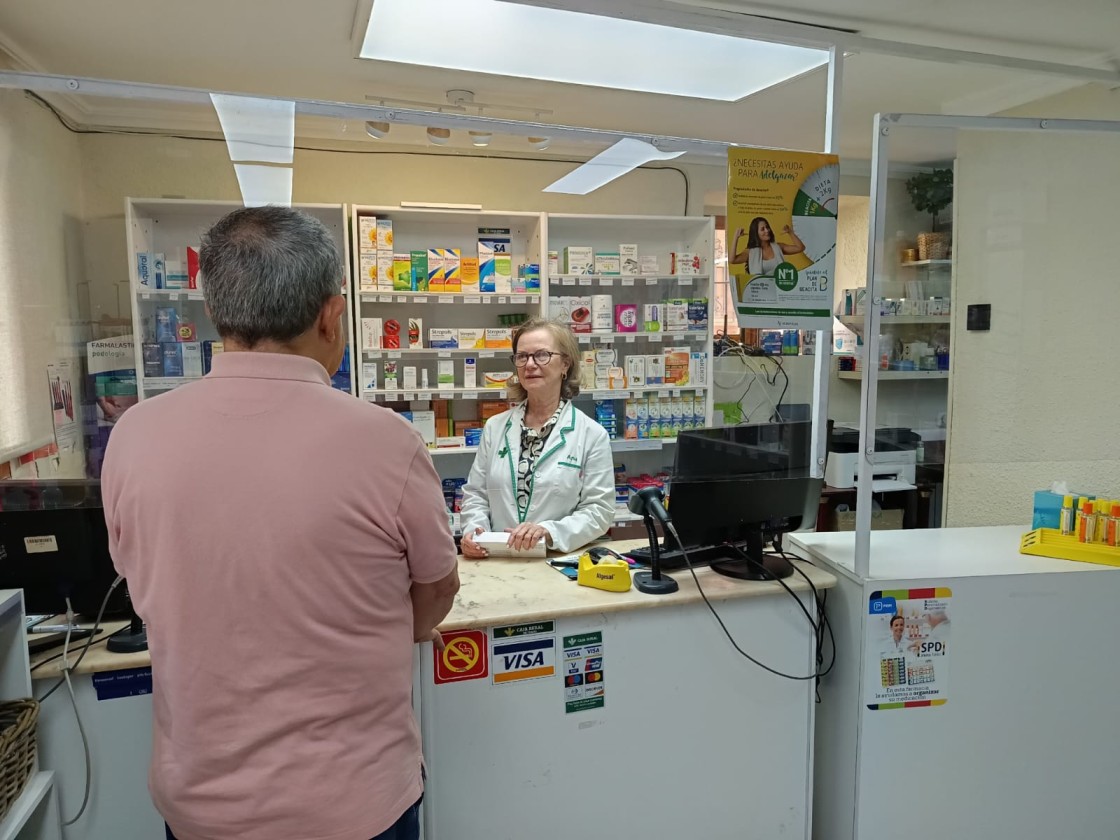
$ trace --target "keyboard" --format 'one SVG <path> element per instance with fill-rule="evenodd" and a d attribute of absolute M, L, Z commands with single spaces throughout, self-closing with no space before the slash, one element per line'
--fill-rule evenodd
<path fill-rule="evenodd" d="M 715 546 L 688 546 L 688 558 L 694 566 L 704 566 L 720 560 L 739 559 L 740 556 L 726 546 L 719 545 Z M 662 570 L 670 571 L 688 568 L 684 553 L 678 548 L 669 549 L 662 544 L 659 551 Z M 643 566 L 649 566 L 651 562 L 649 548 L 639 548 L 626 552 L 625 554 Z"/>

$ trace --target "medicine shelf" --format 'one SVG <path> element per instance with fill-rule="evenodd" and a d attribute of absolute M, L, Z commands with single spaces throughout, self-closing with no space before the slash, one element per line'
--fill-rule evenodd
<path fill-rule="evenodd" d="M 435 389 L 431 388 L 420 390 L 421 389 L 392 389 L 362 390 L 362 397 L 371 402 L 382 401 L 391 402 L 420 400 L 424 401 L 452 397 L 457 397 L 468 400 L 475 399 L 508 399 L 506 390 L 497 388 L 475 388 L 471 389 L 461 388 Z"/>
<path fill-rule="evenodd" d="M 661 282 L 677 282 L 706 281 L 710 279 L 710 275 L 691 274 L 623 275 L 591 275 L 558 274 L 549 276 L 548 282 L 553 285 L 575 286 L 582 285 L 593 285 L 596 281 L 601 285 L 613 285 L 617 280 L 622 285 L 655 285 Z"/>
<path fill-rule="evenodd" d="M 660 396 L 679 396 L 684 392 L 707 392 L 707 386 L 696 385 L 670 386 L 660 386 L 655 385 L 622 389 L 590 389 L 580 394 L 577 398 L 588 396 L 596 400 L 619 399 L 631 399 L 640 394 L 656 394 Z"/>
<path fill-rule="evenodd" d="M 141 300 L 185 300 L 202 301 L 205 295 L 201 289 L 151 289 L 142 287 L 136 290 L 136 293 Z"/>
<path fill-rule="evenodd" d="M 914 380 L 944 380 L 949 378 L 950 372 L 938 370 L 934 371 L 897 371 L 887 370 L 878 372 L 878 380 L 883 381 Z M 838 371 L 838 378 L 848 380 L 862 380 L 863 376 L 862 371 Z"/>
<path fill-rule="evenodd" d="M 199 381 L 202 377 L 144 377 L 143 382 L 145 391 L 166 391 L 174 389 L 190 383 Z"/>
<path fill-rule="evenodd" d="M 879 317 L 882 326 L 897 325 L 940 324 L 948 325 L 951 320 L 951 315 L 928 316 L 897 315 L 884 315 Z M 839 319 L 847 327 L 854 330 L 862 329 L 867 316 L 860 315 L 858 316 L 843 316 Z"/>
<path fill-rule="evenodd" d="M 951 266 L 953 261 L 950 259 L 940 259 L 936 260 L 919 260 L 899 263 L 900 267 L 928 267 Z"/>
<path fill-rule="evenodd" d="M 575 334 L 577 341 L 582 344 L 592 343 L 592 341 L 613 342 L 620 339 L 625 343 L 630 343 L 639 338 L 655 343 L 659 342 L 664 343 L 679 339 L 705 341 L 709 338 L 706 331 L 690 330 L 691 331 L 657 332 L 604 332 L 582 333 Z"/>
<path fill-rule="evenodd" d="M 425 304 L 429 302 L 440 304 L 452 304 L 456 303 L 476 305 L 515 305 L 528 304 L 539 305 L 540 297 L 539 293 L 478 293 L 446 292 L 445 293 L 400 291 L 393 292 L 364 290 L 359 293 L 361 301 L 367 303 Z"/>
<path fill-rule="evenodd" d="M 414 357 L 439 357 L 447 358 L 459 356 L 474 356 L 481 359 L 494 358 L 508 358 L 512 353 L 512 348 L 505 348 L 468 349 L 424 348 L 413 348 L 394 350 L 383 349 L 379 350 L 363 350 L 364 359 L 400 359 Z"/>
<path fill-rule="evenodd" d="M 659 451 L 665 447 L 675 445 L 677 438 L 659 438 L 657 439 L 623 440 L 611 440 L 611 447 L 613 452 Z M 475 454 L 478 450 L 478 446 L 466 446 L 464 447 L 451 447 L 431 448 L 427 451 L 434 456 L 465 454 Z"/>

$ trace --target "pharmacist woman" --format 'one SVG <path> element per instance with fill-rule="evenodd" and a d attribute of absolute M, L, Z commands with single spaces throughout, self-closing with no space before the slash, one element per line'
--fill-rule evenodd
<path fill-rule="evenodd" d="M 462 552 L 466 558 L 481 559 L 489 554 L 472 539 L 483 531 L 508 532 L 508 546 L 518 550 L 532 547 L 543 539 L 550 549 L 568 552 L 602 536 L 613 522 L 615 493 L 612 450 L 606 431 L 572 403 L 579 390 L 579 354 L 576 339 L 567 327 L 544 319 L 533 319 L 518 328 L 513 335 L 511 358 L 519 381 L 509 390 L 519 405 L 487 421 L 461 502 Z"/>

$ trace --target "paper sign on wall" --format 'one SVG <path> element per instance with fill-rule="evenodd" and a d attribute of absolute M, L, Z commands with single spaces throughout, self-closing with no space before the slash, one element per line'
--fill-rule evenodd
<path fill-rule="evenodd" d="M 834 155 L 747 148 L 729 149 L 727 240 L 728 269 L 733 278 L 739 326 L 751 328 L 831 329 L 839 180 L 838 157 Z"/>
<path fill-rule="evenodd" d="M 951 640 L 951 623 L 950 619 L 951 589 L 937 588 L 880 591 L 871 593 L 865 639 L 865 700 L 870 710 L 881 710 L 938 706 L 947 702 Z"/>

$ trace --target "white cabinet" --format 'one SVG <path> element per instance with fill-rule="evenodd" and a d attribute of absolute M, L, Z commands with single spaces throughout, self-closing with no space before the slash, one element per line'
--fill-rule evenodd
<path fill-rule="evenodd" d="M 54 773 L 35 767 L 23 791 L 0 823 L 0 840 L 61 840 L 61 825 Z M 5 701 L 32 697 L 22 592 L 18 590 L 0 590 L 0 700 Z"/>
<path fill-rule="evenodd" d="M 126 230 L 136 358 L 137 396 L 142 399 L 199 379 L 206 368 L 205 354 L 212 351 L 212 343 L 221 340 L 206 314 L 202 288 L 166 288 L 170 274 L 187 276 L 186 284 L 202 285 L 194 274 L 193 256 L 187 250 L 198 248 L 203 233 L 225 214 L 243 206 L 237 202 L 128 198 L 126 202 Z M 344 266 L 349 266 L 346 217 L 344 205 L 298 204 L 293 206 L 321 220 L 330 230 L 344 257 Z M 353 340 L 342 369 L 333 378 L 334 387 L 354 394 Z M 164 288 L 157 287 L 154 280 L 156 254 L 163 259 Z M 343 294 L 351 294 L 349 278 L 341 278 Z M 347 314 L 348 335 L 354 336 L 352 321 Z M 141 283 L 141 272 L 148 272 L 149 283 Z"/>

